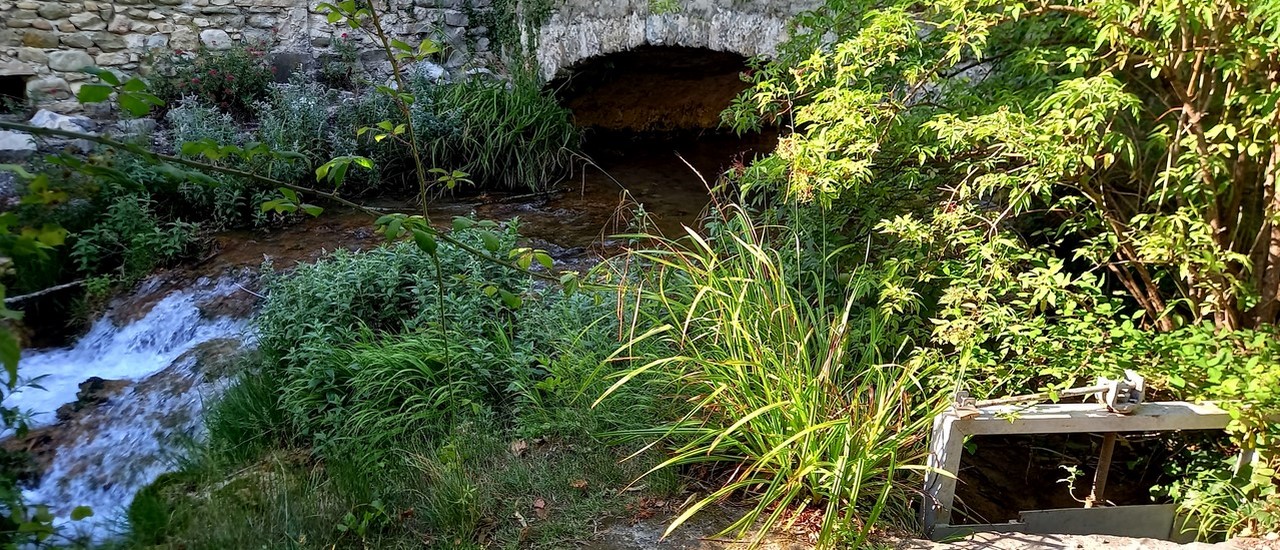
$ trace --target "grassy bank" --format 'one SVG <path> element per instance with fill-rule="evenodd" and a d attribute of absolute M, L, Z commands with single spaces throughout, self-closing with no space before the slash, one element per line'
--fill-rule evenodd
<path fill-rule="evenodd" d="M 612 371 L 605 360 L 618 346 L 617 294 L 596 292 L 567 295 L 555 289 L 535 289 L 528 280 L 445 245 L 438 250 L 439 275 L 432 257 L 408 244 L 362 253 L 341 253 L 268 280 L 268 300 L 258 320 L 261 348 L 207 417 L 209 440 L 191 451 L 186 463 L 139 494 L 130 509 L 126 548 L 319 547 L 419 548 L 512 547 L 560 548 L 590 538 L 599 522 L 622 516 L 642 497 L 673 494 L 677 487 L 673 471 L 648 478 L 642 491 L 622 491 L 655 464 L 661 453 L 639 452 L 642 446 L 603 435 L 646 425 L 675 413 L 677 404 L 644 391 L 628 392 L 606 406 L 592 407 Z M 498 285 L 525 298 L 519 309 L 476 289 L 478 285 Z M 501 251 L 510 251 L 517 237 L 513 226 L 502 235 Z M 463 232 L 460 236 L 480 247 L 480 236 Z"/>

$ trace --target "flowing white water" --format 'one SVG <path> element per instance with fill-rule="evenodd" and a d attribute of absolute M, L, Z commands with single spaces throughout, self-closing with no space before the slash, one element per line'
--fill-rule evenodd
<path fill-rule="evenodd" d="M 8 397 L 4 403 L 37 413 L 32 426 L 52 425 L 57 407 L 76 401 L 77 386 L 89 377 L 133 382 L 101 405 L 80 416 L 55 426 L 55 457 L 36 485 L 23 493 L 30 504 L 48 504 L 63 525 L 74 506 L 91 506 L 95 516 L 64 527 L 99 541 L 109 535 L 138 490 L 175 467 L 174 454 L 182 449 L 182 441 L 201 437 L 203 402 L 221 391 L 226 381 L 199 372 L 199 353 L 188 353 L 209 342 L 246 342 L 247 320 L 226 317 L 206 318 L 197 305 L 240 290 L 233 280 L 204 281 L 162 299 L 142 318 L 119 328 L 106 318 L 100 320 L 71 348 L 26 351 L 19 366 L 22 378 L 35 379 L 46 391 L 28 387 Z"/>

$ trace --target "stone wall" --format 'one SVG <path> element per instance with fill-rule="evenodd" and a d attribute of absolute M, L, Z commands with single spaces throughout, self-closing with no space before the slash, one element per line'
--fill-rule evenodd
<path fill-rule="evenodd" d="M 193 50 L 201 45 L 214 50 L 225 49 L 240 41 L 269 41 L 278 64 L 289 70 L 300 64 L 307 66 L 328 54 L 335 35 L 342 33 L 312 8 L 317 2 L 305 0 L 133 0 L 64 2 L 43 0 L 0 0 L 0 77 L 25 79 L 27 97 L 64 112 L 77 108 L 73 96 L 80 84 L 93 78 L 80 71 L 87 66 L 97 66 L 129 73 L 144 67 L 150 55 L 160 51 Z M 471 57 L 461 52 L 487 49 L 486 29 L 468 29 L 466 12 L 475 9 L 469 2 L 488 4 L 486 0 L 393 0 L 397 8 L 384 19 L 387 28 L 402 36 L 429 36 L 453 45 L 451 63 L 460 64 Z M 369 51 L 365 57 L 375 60 L 380 52 Z"/>
<path fill-rule="evenodd" d="M 150 55 L 159 51 L 192 50 L 200 45 L 218 51 L 241 41 L 269 40 L 282 79 L 298 66 L 312 70 L 317 62 L 324 63 L 339 32 L 313 9 L 318 0 L 130 0 L 102 1 L 0 0 L 0 78 L 24 79 L 27 96 L 55 110 L 66 112 L 78 108 L 73 96 L 81 84 L 92 78 L 79 70 L 92 65 L 129 73 L 144 68 Z M 524 42 L 536 44 L 534 55 L 541 74 L 548 79 L 583 59 L 647 45 L 697 47 L 751 56 L 772 54 L 787 35 L 787 21 L 799 11 L 816 6 L 821 0 L 680 0 L 677 10 L 652 14 L 650 0 L 552 0 L 552 13 L 534 27 L 534 37 L 525 32 Z M 488 28 L 481 21 L 495 21 L 489 0 L 388 0 L 393 4 L 383 20 L 388 31 L 416 42 L 419 37 L 430 37 L 450 46 L 445 65 L 455 67 L 470 63 L 485 65 L 493 59 Z M 372 64 L 386 59 L 367 43 L 361 58 Z"/>

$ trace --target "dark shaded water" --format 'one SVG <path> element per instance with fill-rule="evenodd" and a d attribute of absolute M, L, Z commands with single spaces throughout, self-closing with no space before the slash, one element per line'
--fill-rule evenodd
<path fill-rule="evenodd" d="M 474 215 L 499 222 L 519 218 L 522 234 L 573 268 L 587 267 L 593 261 L 616 250 L 611 236 L 628 232 L 641 209 L 651 224 L 649 230 L 670 236 L 683 234 L 682 225 L 697 226 L 712 199 L 707 185 L 715 185 L 717 177 L 736 162 L 769 152 L 777 139 L 773 136 L 754 136 L 744 139 L 720 134 L 659 140 L 595 139 L 587 152 L 594 164 L 584 166 L 545 194 L 484 194 L 472 197 L 439 199 L 429 207 L 434 222 L 446 227 L 454 216 Z M 298 262 L 312 261 L 335 249 L 368 249 L 384 242 L 373 230 L 373 219 L 360 212 L 331 208 L 319 217 L 270 232 L 234 231 L 217 236 L 214 248 L 204 261 L 177 270 L 165 286 L 166 291 L 181 288 L 195 278 L 239 268 L 257 268 L 269 257 L 275 269 L 288 269 Z M 408 199 L 381 199 L 369 205 L 391 211 L 414 211 Z"/>
<path fill-rule="evenodd" d="M 738 161 L 748 161 L 771 150 L 777 138 L 770 136 L 754 136 L 743 138 L 721 135 L 704 135 L 678 139 L 654 140 L 598 139 L 588 151 L 594 161 L 555 187 L 554 192 L 534 197 L 482 197 L 480 202 L 442 203 L 432 209 L 445 218 L 472 212 L 483 219 L 506 220 L 519 217 L 523 235 L 569 250 L 600 250 L 610 242 L 610 236 L 629 231 L 641 210 L 652 224 L 651 228 L 669 236 L 683 234 L 682 225 L 697 225 L 712 199 L 708 186 L 714 186 L 722 173 Z"/>

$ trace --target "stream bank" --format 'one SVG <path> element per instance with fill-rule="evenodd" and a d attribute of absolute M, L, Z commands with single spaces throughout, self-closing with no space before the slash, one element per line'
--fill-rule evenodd
<path fill-rule="evenodd" d="M 31 503 L 57 503 L 51 510 L 65 522 L 74 506 L 92 506 L 95 516 L 67 527 L 92 540 L 103 540 L 123 528 L 123 515 L 134 493 L 180 463 L 184 452 L 203 437 L 202 415 L 205 404 L 220 397 L 235 370 L 235 359 L 254 343 L 251 320 L 260 300 L 257 269 L 262 266 L 286 271 L 339 250 L 368 250 L 384 243 L 366 214 L 334 207 L 318 217 L 272 231 L 233 231 L 216 234 L 201 260 L 160 271 L 117 299 L 83 336 L 64 347 L 25 351 L 21 373 L 45 389 L 26 388 L 5 402 L 33 412 L 33 430 L 23 438 L 5 441 L 7 449 L 29 452 L 33 458 L 26 496 Z M 596 165 L 588 166 L 547 193 L 528 195 L 494 193 L 439 201 L 429 208 L 434 219 L 444 226 L 454 215 L 506 221 L 520 218 L 521 232 L 533 246 L 547 248 L 561 268 L 586 269 L 621 246 L 608 236 L 627 231 L 641 213 L 662 233 L 676 234 L 683 224 L 696 224 L 711 199 L 705 184 L 737 158 L 762 149 L 760 144 L 719 136 L 702 139 L 690 138 L 613 142 L 596 148 Z M 384 200 L 374 205 L 389 210 L 410 210 L 408 204 Z"/>

